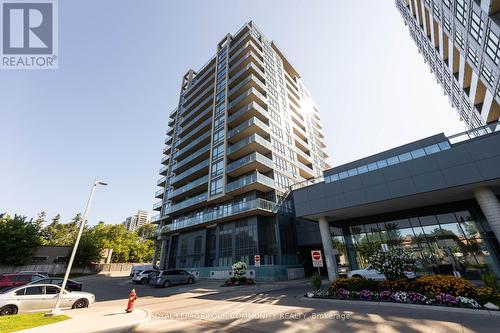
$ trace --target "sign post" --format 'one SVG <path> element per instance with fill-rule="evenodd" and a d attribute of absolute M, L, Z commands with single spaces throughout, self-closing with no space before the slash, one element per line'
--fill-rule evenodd
<path fill-rule="evenodd" d="M 260 267 L 261 262 L 260 259 L 261 261 L 260 255 L 255 255 L 254 258 L 254 264 L 256 267 Z"/>
<path fill-rule="evenodd" d="M 311 253 L 311 255 L 313 267 L 317 267 L 318 269 L 318 274 L 320 274 L 320 268 L 324 266 L 323 265 L 322 252 L 319 250 L 312 250 Z"/>

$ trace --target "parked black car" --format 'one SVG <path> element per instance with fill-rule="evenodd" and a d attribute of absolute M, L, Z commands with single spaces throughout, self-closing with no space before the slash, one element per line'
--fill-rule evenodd
<path fill-rule="evenodd" d="M 44 278 L 37 280 L 34 281 L 28 284 L 52 284 L 56 285 L 61 286 L 63 281 L 63 278 L 57 278 L 53 277 L 55 278 Z M 66 289 L 72 291 L 82 291 L 82 284 L 83 283 L 68 279 L 66 285 Z"/>

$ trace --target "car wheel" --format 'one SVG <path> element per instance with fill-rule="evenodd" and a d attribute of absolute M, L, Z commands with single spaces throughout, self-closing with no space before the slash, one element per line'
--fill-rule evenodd
<path fill-rule="evenodd" d="M 0 316 L 10 315 L 14 315 L 18 313 L 18 309 L 16 306 L 12 305 L 7 305 L 0 308 Z"/>
<path fill-rule="evenodd" d="M 88 301 L 85 299 L 79 299 L 73 304 L 72 309 L 79 309 L 88 307 Z"/>
<path fill-rule="evenodd" d="M 192 277 L 188 278 L 188 282 L 187 280 L 188 284 L 193 284 L 194 283 L 194 279 Z"/>
<path fill-rule="evenodd" d="M 162 287 L 166 288 L 170 286 L 170 281 L 166 280 L 165 280 L 162 285 Z"/>
<path fill-rule="evenodd" d="M 148 279 L 146 278 L 142 278 L 141 280 L 141 284 L 147 284 L 148 283 Z"/>

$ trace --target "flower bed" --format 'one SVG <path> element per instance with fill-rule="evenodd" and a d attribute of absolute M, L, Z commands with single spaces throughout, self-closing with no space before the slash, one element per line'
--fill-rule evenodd
<path fill-rule="evenodd" d="M 468 281 L 458 277 L 437 275 L 435 276 L 424 276 L 419 278 L 414 281 L 408 281 L 401 279 L 382 281 L 363 280 L 359 278 L 340 278 L 333 282 L 328 290 L 319 291 L 315 291 L 307 293 L 307 297 L 326 298 L 331 298 L 345 300 L 374 301 L 445 306 L 478 309 L 484 308 L 497 310 L 500 303 L 500 294 L 490 288 L 478 288 Z"/>

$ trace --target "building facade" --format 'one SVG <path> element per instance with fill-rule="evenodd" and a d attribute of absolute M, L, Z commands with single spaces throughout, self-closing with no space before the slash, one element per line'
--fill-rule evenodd
<path fill-rule="evenodd" d="M 142 210 L 138 210 L 137 214 L 127 217 L 123 223 L 122 223 L 126 228 L 129 231 L 136 231 L 142 226 L 146 224 L 150 223 L 150 219 L 149 214 L 147 211 Z"/>
<path fill-rule="evenodd" d="M 431 70 L 435 75 L 438 83 L 442 85 L 444 92 L 448 97 L 451 105 L 457 110 L 460 117 L 469 128 L 479 127 L 485 124 L 498 121 L 500 117 L 500 88 L 499 84 L 500 40 L 500 0 L 396 0 L 396 5 L 409 29 L 410 34 Z"/>
<path fill-rule="evenodd" d="M 255 255 L 260 255 L 262 275 L 265 266 L 270 279 L 275 279 L 281 266 L 297 264 L 295 226 L 289 202 L 284 202 L 291 184 L 321 175 L 328 166 L 323 134 L 317 109 L 299 74 L 276 45 L 265 37 L 253 22 L 248 22 L 235 35 L 227 34 L 216 46 L 216 54 L 198 71 L 190 70 L 183 76 L 178 106 L 170 113 L 162 165 L 156 198 L 161 199 L 153 207 L 160 213 L 152 220 L 159 225 L 155 260 L 160 257 L 160 268 L 195 268 L 202 275 L 229 269 L 234 262 L 242 260 L 252 267 Z"/>
<path fill-rule="evenodd" d="M 343 265 L 351 269 L 365 268 L 368 264 L 370 255 L 383 248 L 401 247 L 413 252 L 419 263 L 420 274 L 451 274 L 455 271 L 467 278 L 478 279 L 486 270 L 500 275 L 500 166 L 500 122 L 449 137 L 439 134 L 337 167 L 324 172 L 324 180 L 311 185 L 307 182 L 292 192 L 296 217 L 318 222 L 330 280 L 336 276 L 336 265 Z"/>

